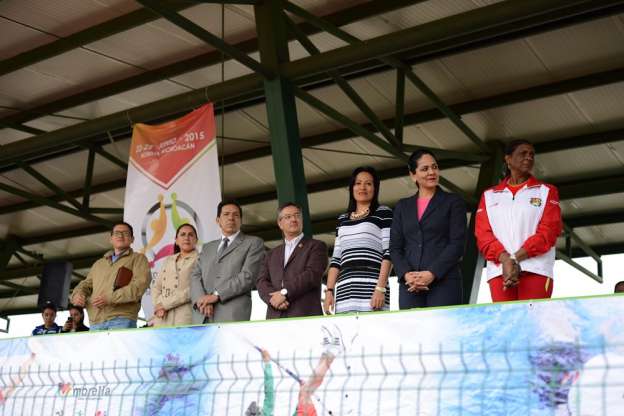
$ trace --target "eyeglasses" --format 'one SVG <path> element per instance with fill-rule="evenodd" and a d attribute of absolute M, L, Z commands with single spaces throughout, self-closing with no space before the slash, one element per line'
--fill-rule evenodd
<path fill-rule="evenodd" d="M 114 237 L 122 237 L 126 238 L 131 236 L 131 233 L 128 231 L 114 231 L 110 234 Z"/>
<path fill-rule="evenodd" d="M 300 219 L 302 218 L 302 214 L 298 212 L 298 213 L 284 215 L 280 217 L 280 220 L 284 219 L 288 221 L 288 220 L 295 219 Z"/>

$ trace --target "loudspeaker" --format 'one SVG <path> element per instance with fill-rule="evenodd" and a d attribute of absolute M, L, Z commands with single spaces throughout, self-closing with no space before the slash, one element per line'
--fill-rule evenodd
<path fill-rule="evenodd" d="M 69 262 L 48 262 L 44 266 L 39 290 L 38 303 L 38 308 L 41 309 L 46 302 L 51 302 L 59 309 L 67 309 L 68 305 L 69 292 L 71 280 L 71 276 L 73 271 L 73 264 Z"/>

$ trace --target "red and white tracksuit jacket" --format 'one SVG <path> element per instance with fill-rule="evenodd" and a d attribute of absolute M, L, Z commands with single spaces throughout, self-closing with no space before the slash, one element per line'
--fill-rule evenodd
<path fill-rule="evenodd" d="M 487 261 L 487 280 L 502 275 L 502 267 L 498 260 L 501 253 L 506 251 L 511 254 L 524 247 L 529 257 L 520 264 L 523 271 L 530 272 L 552 278 L 555 259 L 555 243 L 562 230 L 562 223 L 558 192 L 555 186 L 541 182 L 531 176 L 523 187 L 516 191 L 515 197 L 507 185 L 508 177 L 497 185 L 485 191 L 481 199 L 476 215 L 475 232 L 478 248 Z"/>

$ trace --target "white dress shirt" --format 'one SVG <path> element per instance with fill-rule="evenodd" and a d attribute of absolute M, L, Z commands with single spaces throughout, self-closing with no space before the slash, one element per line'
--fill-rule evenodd
<path fill-rule="evenodd" d="M 232 235 L 228 236 L 226 236 L 222 234 L 220 243 L 217 250 L 217 253 L 220 253 L 220 251 L 224 243 L 224 239 L 227 238 L 228 240 L 228 245 L 229 247 L 232 243 L 240 233 L 240 229 L 239 231 Z"/>
<path fill-rule="evenodd" d="M 284 240 L 285 244 L 284 259 L 284 268 L 288 262 L 289 258 L 295 249 L 296 247 L 304 236 L 303 232 L 296 237 L 294 239 L 288 240 Z"/>

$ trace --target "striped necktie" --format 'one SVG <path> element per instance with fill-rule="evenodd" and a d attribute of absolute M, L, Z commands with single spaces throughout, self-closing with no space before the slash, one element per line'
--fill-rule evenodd
<path fill-rule="evenodd" d="M 226 249 L 227 249 L 229 241 L 229 238 L 225 237 L 224 237 L 222 241 L 222 244 L 218 252 L 218 256 L 221 256 Z"/>

